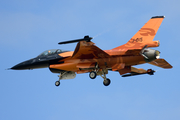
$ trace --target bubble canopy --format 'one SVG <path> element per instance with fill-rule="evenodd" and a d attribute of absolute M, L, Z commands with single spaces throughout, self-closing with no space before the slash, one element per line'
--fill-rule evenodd
<path fill-rule="evenodd" d="M 59 49 L 49 49 L 51 50 L 47 50 L 42 53 L 39 55 L 37 56 L 43 56 L 52 55 L 58 53 L 67 52 L 67 51 Z"/>

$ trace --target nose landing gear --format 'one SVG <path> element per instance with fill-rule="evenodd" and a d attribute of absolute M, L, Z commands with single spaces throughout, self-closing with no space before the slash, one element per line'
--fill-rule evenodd
<path fill-rule="evenodd" d="M 55 84 L 57 86 L 61 85 L 60 84 L 60 81 L 56 81 Z"/>
<path fill-rule="evenodd" d="M 57 88 L 60 84 L 60 80 L 63 78 L 61 77 L 67 73 L 68 72 L 62 72 L 64 73 L 60 73 L 59 77 L 58 75 L 59 79 L 59 80 L 55 82 L 55 86 L 57 86 Z"/>

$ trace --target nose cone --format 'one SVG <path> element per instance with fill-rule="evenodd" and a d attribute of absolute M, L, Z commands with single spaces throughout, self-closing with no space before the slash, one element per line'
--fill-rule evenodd
<path fill-rule="evenodd" d="M 23 70 L 24 69 L 24 65 L 21 63 L 20 63 L 16 65 L 11 68 L 11 69 L 16 70 Z"/>
<path fill-rule="evenodd" d="M 28 60 L 23 62 L 16 65 L 9 69 L 17 70 L 20 70 L 31 69 L 32 61 L 34 60 L 30 59 L 32 60 Z"/>

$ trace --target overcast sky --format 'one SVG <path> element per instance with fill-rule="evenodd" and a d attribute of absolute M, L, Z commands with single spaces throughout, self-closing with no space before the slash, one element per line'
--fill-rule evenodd
<path fill-rule="evenodd" d="M 180 9 L 179 7 L 180 1 L 176 0 L 138 0 L 134 1 L 128 0 L 123 1 L 113 0 L 53 0 L 49 1 L 45 0 L 0 0 L 0 53 L 1 57 L 0 78 L 0 120 L 60 120 L 113 120 L 180 120 L 180 83 L 179 74 L 180 60 L 179 45 Z M 21 62 L 37 56 L 45 50 L 52 49 L 75 50 L 76 43 L 65 45 L 57 45 L 61 41 L 81 38 L 88 34 L 95 39 L 91 40 L 100 48 L 104 50 L 111 49 L 126 43 L 151 17 L 164 14 L 166 17 L 163 21 L 154 40 L 160 40 L 160 47 L 154 49 L 161 51 L 161 57 L 167 60 L 174 68 L 166 70 L 151 65 L 145 64 L 137 67 L 147 69 L 151 68 L 157 71 L 154 76 L 145 75 L 126 78 L 121 77 L 118 72 L 109 72 L 107 77 L 111 79 L 111 84 L 107 88 L 103 84 L 103 79 L 99 76 L 94 80 L 90 79 L 88 74 L 78 74 L 75 79 L 61 81 L 61 85 L 57 88 L 54 84 L 58 79 L 57 75 L 50 72 L 48 68 L 44 69 L 18 71 L 12 70 L 4 70 Z"/>

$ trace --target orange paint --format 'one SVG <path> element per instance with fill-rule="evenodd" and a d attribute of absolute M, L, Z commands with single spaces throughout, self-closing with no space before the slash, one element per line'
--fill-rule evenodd
<path fill-rule="evenodd" d="M 68 57 L 72 56 L 73 52 L 74 51 L 70 51 L 68 52 L 60 53 L 59 56 L 64 57 Z"/>
<path fill-rule="evenodd" d="M 107 70 L 111 69 L 113 71 L 118 71 L 122 75 L 126 73 L 134 72 L 139 73 L 146 73 L 147 71 L 143 69 L 138 69 L 130 66 L 141 64 L 148 62 L 144 59 L 147 59 L 145 55 L 144 56 L 140 53 L 146 48 L 153 47 L 158 47 L 160 43 L 158 42 L 160 41 L 153 41 L 154 38 L 164 18 L 162 17 L 156 17 L 152 18 L 125 44 L 110 50 L 104 50 L 104 51 L 97 47 L 93 42 L 89 41 L 79 41 L 77 45 L 74 52 L 72 51 L 59 54 L 59 56 L 66 57 L 68 58 L 58 61 L 62 63 L 48 66 L 51 68 L 58 69 L 66 71 L 73 71 L 79 73 L 84 73 L 94 71 L 92 70 L 97 69 L 96 64 L 100 70 Z M 163 59 L 157 59 L 148 63 L 164 68 L 172 68 L 172 66 L 167 62 Z"/>

